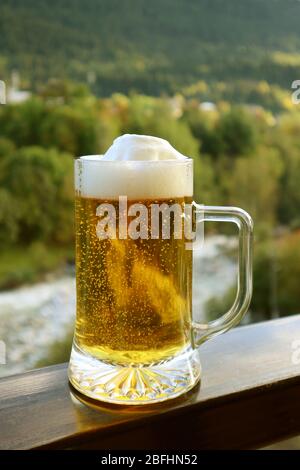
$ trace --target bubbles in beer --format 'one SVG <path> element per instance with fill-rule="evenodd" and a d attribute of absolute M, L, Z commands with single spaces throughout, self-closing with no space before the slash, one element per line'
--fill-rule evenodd
<path fill-rule="evenodd" d="M 96 212 L 98 205 L 104 202 L 113 203 L 118 217 L 118 205 L 116 201 L 84 197 L 77 195 L 76 200 L 77 315 L 75 340 L 80 349 L 100 359 L 112 363 L 129 364 L 151 364 L 166 360 L 178 353 L 190 342 L 191 304 L 192 254 L 190 250 L 186 250 L 184 237 L 180 239 L 174 239 L 172 232 L 169 240 L 157 239 L 138 240 L 126 239 L 114 239 L 102 240 L 97 237 L 96 230 L 98 219 Z M 175 203 L 183 205 L 187 200 L 183 197 L 158 201 L 171 205 Z M 141 202 L 148 208 L 154 200 L 129 201 L 129 204 Z"/>

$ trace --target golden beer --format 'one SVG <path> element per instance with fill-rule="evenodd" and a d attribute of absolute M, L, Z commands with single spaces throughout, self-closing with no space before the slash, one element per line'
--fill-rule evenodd
<path fill-rule="evenodd" d="M 77 194 L 75 206 L 76 230 L 76 260 L 77 308 L 75 342 L 79 350 L 105 362 L 122 365 L 130 364 L 141 365 L 160 363 L 180 353 L 190 344 L 191 336 L 192 255 L 192 251 L 187 249 L 184 235 L 179 239 L 175 237 L 175 225 L 171 216 L 170 225 L 170 236 L 167 240 L 162 237 L 163 223 L 162 219 L 158 239 L 151 239 L 149 215 L 149 237 L 145 239 L 120 239 L 118 231 L 119 213 L 119 203 L 115 200 L 91 198 Z M 117 236 L 112 239 L 100 239 L 97 234 L 97 225 L 99 221 L 96 210 L 102 203 L 113 205 L 116 215 Z M 171 207 L 176 204 L 184 210 L 185 204 L 190 202 L 191 198 L 182 197 L 169 199 L 128 200 L 128 208 L 135 203 L 143 204 L 150 214 L 152 204 L 166 204 Z M 127 216 L 128 225 L 132 218 Z"/>

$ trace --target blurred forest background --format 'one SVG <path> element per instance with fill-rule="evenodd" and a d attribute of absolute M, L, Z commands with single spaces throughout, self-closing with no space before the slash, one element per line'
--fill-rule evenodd
<path fill-rule="evenodd" d="M 51 0 L 0 0 L 0 77 L 7 85 L 7 104 L 0 107 L 0 289 L 5 290 L 42 280 L 50 272 L 60 273 L 74 261 L 73 190 L 73 159 L 79 155 L 103 153 L 115 137 L 125 132 L 155 135 L 165 138 L 181 152 L 195 159 L 195 200 L 207 204 L 238 205 L 250 212 L 255 221 L 254 294 L 251 306 L 252 321 L 300 313 L 300 106 L 292 102 L 292 82 L 300 78 L 300 2 L 296 0 L 106 0 Z M 44 363 L 66 359 L 69 341 L 64 340 L 54 344 Z M 233 291 L 230 287 L 223 296 L 207 303 L 208 315 L 232 302 Z"/>

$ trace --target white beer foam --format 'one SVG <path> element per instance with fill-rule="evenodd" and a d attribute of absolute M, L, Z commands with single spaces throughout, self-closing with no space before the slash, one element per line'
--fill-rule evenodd
<path fill-rule="evenodd" d="M 111 161 L 150 161 L 173 160 L 186 160 L 187 157 L 178 152 L 175 148 L 173 148 L 169 142 L 161 138 L 151 136 L 131 134 L 126 134 L 115 139 L 112 146 L 107 151 L 103 157 L 104 160 Z"/>
<path fill-rule="evenodd" d="M 103 156 L 99 155 L 84 156 L 76 161 L 75 170 L 75 186 L 82 196 L 103 199 L 117 199 L 120 195 L 126 196 L 130 199 L 144 199 L 182 197 L 193 196 L 193 160 L 181 154 L 169 144 L 166 140 L 150 136 L 126 134 L 114 140 L 113 144 Z"/>

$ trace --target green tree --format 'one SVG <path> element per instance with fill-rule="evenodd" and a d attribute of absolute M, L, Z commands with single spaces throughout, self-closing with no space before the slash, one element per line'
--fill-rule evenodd
<path fill-rule="evenodd" d="M 86 108 L 83 106 L 71 106 L 66 105 L 62 106 L 57 106 L 49 112 L 41 124 L 39 140 L 40 144 L 45 147 L 54 147 L 67 152 L 75 156 L 98 153 L 100 129 L 98 129 L 98 121 L 93 108 Z"/>
<path fill-rule="evenodd" d="M 17 147 L 40 144 L 41 140 L 41 132 L 40 134 L 41 125 L 44 121 L 47 113 L 46 107 L 42 100 L 36 97 L 31 98 L 31 99 L 20 104 L 12 104 L 0 107 L 0 133 L 1 137 L 5 137 L 13 142 Z"/>
<path fill-rule="evenodd" d="M 194 137 L 198 140 L 199 144 L 200 151 L 205 154 L 208 154 L 214 157 L 218 156 L 224 152 L 224 146 L 222 138 L 220 133 L 216 132 L 216 123 L 219 117 L 219 112 L 204 112 L 199 110 L 198 106 L 189 109 L 185 112 L 184 117 L 188 124 Z"/>
<path fill-rule="evenodd" d="M 300 294 L 299 287 L 300 265 L 300 232 L 298 231 L 283 236 L 278 239 L 256 245 L 255 251 L 253 275 L 254 282 L 253 289 L 253 296 L 251 308 L 255 315 L 260 315 L 264 318 L 270 318 L 274 315 L 284 316 L 299 313 L 300 309 Z"/>
<path fill-rule="evenodd" d="M 291 114 L 282 116 L 278 123 L 267 136 L 267 144 L 277 149 L 280 153 L 283 164 L 283 169 L 280 181 L 280 194 L 278 212 L 278 219 L 281 224 L 288 225 L 299 228 L 300 224 L 299 208 L 300 202 L 300 188 L 299 184 L 300 174 L 300 145 L 298 137 L 300 133 L 300 113 L 289 113 Z"/>
<path fill-rule="evenodd" d="M 278 152 L 273 148 L 260 147 L 254 156 L 248 157 L 241 157 L 236 159 L 232 172 L 223 177 L 228 178 L 229 196 L 229 203 L 232 205 L 238 205 L 249 211 L 253 218 L 256 226 L 273 227 L 277 221 L 277 211 L 280 185 L 279 181 L 283 168 L 282 161 Z"/>
<path fill-rule="evenodd" d="M 222 204 L 223 197 L 220 188 L 217 183 L 215 169 L 213 165 L 210 157 L 206 155 L 202 155 L 194 159 L 194 197 L 196 202 L 200 204 L 213 205 L 218 205 Z M 213 226 L 210 224 L 210 228 Z"/>
<path fill-rule="evenodd" d="M 89 88 L 84 84 L 78 83 L 68 80 L 50 79 L 47 83 L 40 87 L 38 94 L 42 97 L 44 101 L 49 101 L 53 103 L 66 104 L 71 104 L 85 100 L 90 99 L 95 100 L 95 97 L 91 94 Z"/>
<path fill-rule="evenodd" d="M 14 143 L 10 140 L 4 137 L 0 137 L 0 159 L 9 155 L 12 154 L 15 149 L 15 147 Z M 1 162 L 0 164 L 0 169 L 1 167 Z"/>
<path fill-rule="evenodd" d="M 55 150 L 46 150 L 39 147 L 24 147 L 16 151 L 1 162 L 2 171 L 0 177 L 0 185 L 3 189 L 2 216 L 2 226 L 6 223 L 6 232 L 10 234 L 10 238 L 23 245 L 36 240 L 41 240 L 58 243 L 66 243 L 73 239 L 73 161 L 71 155 L 59 153 Z"/>
<path fill-rule="evenodd" d="M 67 152 L 75 156 L 90 154 L 97 154 L 105 151 L 110 144 L 112 139 L 119 133 L 119 127 L 115 124 L 118 120 L 116 116 L 107 114 L 100 102 L 92 95 L 83 96 L 74 100 L 69 104 L 64 104 L 64 98 L 61 96 L 62 101 L 47 97 L 43 99 L 35 97 L 21 104 L 8 105 L 0 108 L 0 136 L 13 142 L 16 147 L 31 146 L 40 146 L 46 148 L 56 148 L 63 152 Z M 0 141 L 0 153 L 3 146 Z"/>
<path fill-rule="evenodd" d="M 221 152 L 233 157 L 250 154 L 255 149 L 257 142 L 257 130 L 255 126 L 253 118 L 245 111 L 241 108 L 233 108 L 229 111 L 221 115 L 216 127 L 217 141 L 220 142 L 220 148 Z"/>
<path fill-rule="evenodd" d="M 136 95 L 132 95 L 129 102 L 127 118 L 122 128 L 122 133 L 132 133 L 152 135 L 166 139 L 179 151 L 185 155 L 192 157 L 198 156 L 199 152 L 199 146 L 197 141 L 193 136 L 189 127 L 185 121 L 178 119 L 173 115 L 171 107 L 167 100 Z"/>

